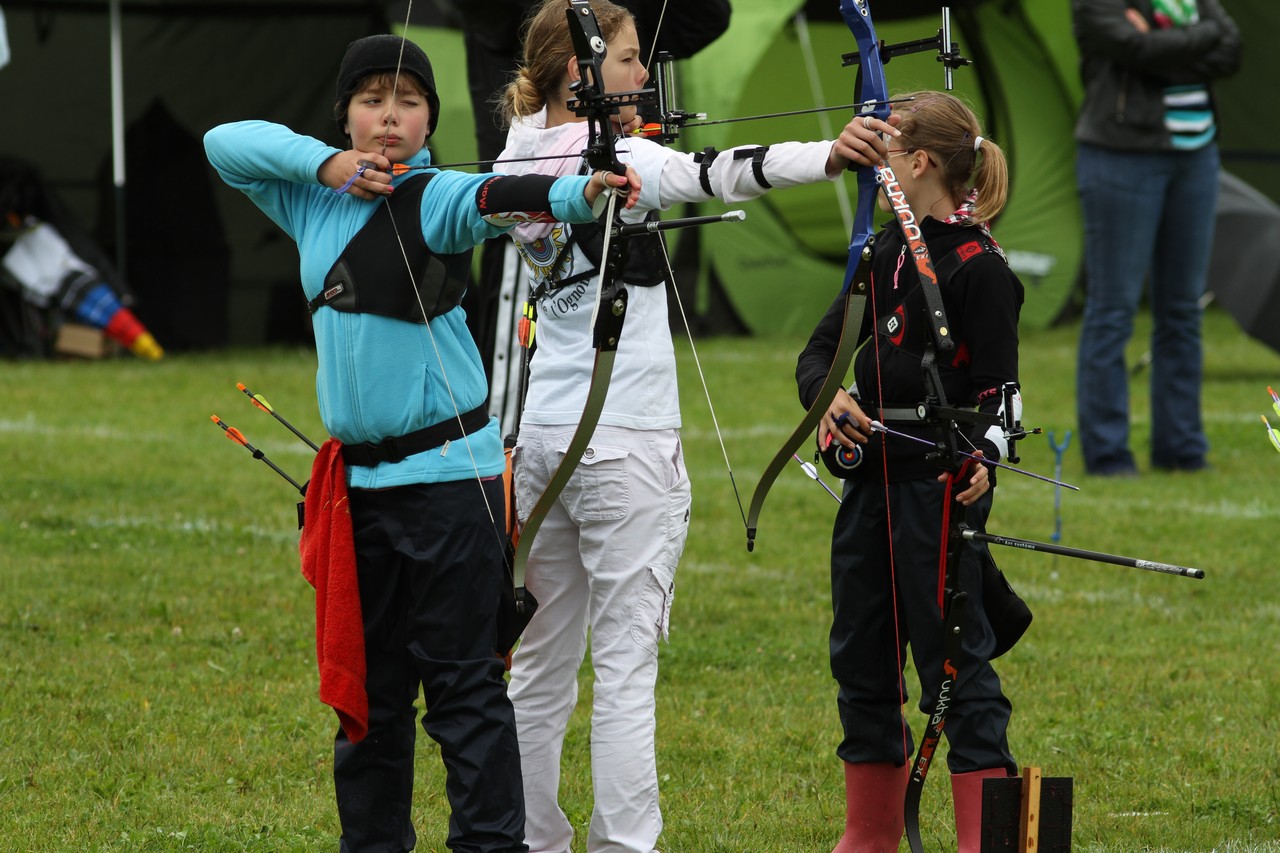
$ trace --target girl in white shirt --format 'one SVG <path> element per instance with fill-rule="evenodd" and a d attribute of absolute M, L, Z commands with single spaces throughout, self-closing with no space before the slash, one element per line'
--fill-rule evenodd
<path fill-rule="evenodd" d="M 595 679 L 591 734 L 594 806 L 587 844 L 589 853 L 651 853 L 662 828 L 655 755 L 655 688 L 659 639 L 666 636 L 676 568 L 688 529 L 691 501 L 678 430 L 681 422 L 661 249 L 645 243 L 633 237 L 625 277 L 629 303 L 605 406 L 589 447 L 557 503 L 540 527 L 528 559 L 526 584 L 540 604 L 513 658 L 509 693 L 515 705 L 526 799 L 526 841 L 532 853 L 568 853 L 573 830 L 558 802 L 561 747 L 577 694 L 577 676 L 590 632 Z M 599 282 L 599 241 L 594 228 L 556 223 L 521 226 L 511 233 L 528 268 L 537 316 L 536 340 L 516 452 L 516 499 L 522 524 L 554 473 L 581 418 L 593 367 L 592 314 Z M 678 152 L 642 137 L 623 135 L 617 145 L 617 158 L 643 176 L 640 200 L 623 218 L 640 222 L 648 212 L 715 197 L 731 204 L 758 197 L 769 189 L 833 180 L 852 163 L 880 163 L 886 149 L 877 132 L 896 133 L 888 124 L 856 117 L 835 142 L 786 142 L 726 150 L 714 156 Z M 565 106 L 578 71 L 562 0 L 545 0 L 526 28 L 523 62 L 502 103 L 511 128 L 500 161 L 578 152 L 586 146 L 588 124 Z M 606 93 L 640 90 L 648 79 L 631 14 L 606 0 L 590 0 L 607 47 L 602 79 Z M 498 164 L 506 173 L 574 174 L 586 167 L 573 157 Z M 635 107 L 623 107 L 617 119 L 621 132 L 640 125 Z"/>

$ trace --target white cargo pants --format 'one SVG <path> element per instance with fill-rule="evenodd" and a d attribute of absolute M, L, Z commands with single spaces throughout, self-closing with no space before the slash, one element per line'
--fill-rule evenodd
<path fill-rule="evenodd" d="M 594 802 L 587 846 L 588 853 L 651 853 L 662 829 L 655 752 L 655 690 L 659 639 L 666 636 L 674 588 L 674 574 L 687 534 L 691 500 L 678 431 L 600 427 L 559 500 L 540 528 L 530 553 L 525 582 L 540 604 L 514 655 L 509 692 L 515 708 L 526 803 L 526 840 L 531 853 L 568 853 L 574 830 L 558 802 L 562 745 L 577 695 L 577 677 L 590 632 L 594 678 L 590 741 Z M 574 427 L 523 426 L 516 457 L 517 504 L 522 523 L 563 457 Z"/>

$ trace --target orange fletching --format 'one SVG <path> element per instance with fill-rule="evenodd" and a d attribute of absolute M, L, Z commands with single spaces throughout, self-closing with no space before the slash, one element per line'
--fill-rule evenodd
<path fill-rule="evenodd" d="M 224 422 L 216 414 L 211 416 L 211 420 L 223 429 L 228 439 L 242 445 L 248 446 L 248 442 L 239 430 L 229 426 Z"/>

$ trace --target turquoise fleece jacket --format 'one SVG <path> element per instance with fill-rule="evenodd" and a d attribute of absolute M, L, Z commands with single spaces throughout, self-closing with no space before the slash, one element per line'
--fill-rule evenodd
<path fill-rule="evenodd" d="M 460 307 L 430 321 L 429 326 L 371 314 L 341 312 L 325 307 L 312 314 L 318 361 L 317 394 L 321 417 L 328 432 L 345 444 L 377 441 L 433 425 L 480 406 L 488 394 L 482 363 Z M 227 184 L 241 191 L 296 242 L 299 251 L 301 283 L 308 301 L 319 293 L 325 276 L 350 241 L 383 203 L 336 193 L 317 182 L 318 168 L 340 150 L 276 124 L 254 120 L 217 126 L 204 136 L 208 159 Z M 347 467 L 350 487 L 379 488 L 406 484 L 442 482 L 502 474 L 504 461 L 497 419 L 491 418 L 488 426 L 459 441 L 391 463 Z M 427 246 L 439 253 L 459 253 L 507 231 L 517 220 L 493 221 L 480 216 L 475 199 L 477 188 L 493 175 L 439 171 L 422 194 L 421 224 Z M 559 178 L 551 193 L 551 212 L 559 221 L 586 222 L 593 218 L 583 195 L 588 176 Z M 424 148 L 409 164 L 429 164 L 430 152 Z"/>

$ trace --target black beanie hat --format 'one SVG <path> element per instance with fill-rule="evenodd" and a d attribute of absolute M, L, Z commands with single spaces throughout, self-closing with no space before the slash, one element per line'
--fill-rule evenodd
<path fill-rule="evenodd" d="M 353 42 L 348 47 L 341 63 L 337 79 L 335 116 L 341 133 L 346 120 L 348 104 L 359 82 L 371 75 L 385 72 L 393 73 L 399 68 L 401 74 L 411 73 L 425 89 L 430 110 L 429 136 L 435 133 L 439 115 L 439 101 L 430 60 L 424 51 L 412 41 L 396 35 L 385 34 L 366 37 Z"/>

